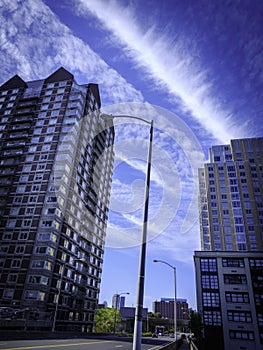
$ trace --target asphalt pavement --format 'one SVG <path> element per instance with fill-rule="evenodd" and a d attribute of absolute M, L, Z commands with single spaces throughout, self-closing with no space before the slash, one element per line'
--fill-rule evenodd
<path fill-rule="evenodd" d="M 185 341 L 180 345 L 179 350 L 190 350 L 190 344 L 187 340 Z"/>
<path fill-rule="evenodd" d="M 35 339 L 27 340 L 29 339 L 15 340 L 5 340 L 0 338 L 0 349 L 3 350 L 52 350 L 117 350 L 132 350 L 132 342 L 122 339 L 87 339 L 83 338 L 71 339 Z M 143 343 L 141 347 L 142 350 L 159 350 L 162 346 L 163 341 L 159 341 L 153 345 L 153 342 L 148 343 Z"/>

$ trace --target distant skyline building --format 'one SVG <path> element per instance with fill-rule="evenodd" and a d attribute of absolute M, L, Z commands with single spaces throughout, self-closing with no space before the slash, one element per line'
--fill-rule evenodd
<path fill-rule="evenodd" d="M 210 161 L 204 165 L 204 169 L 199 169 L 199 207 L 200 217 L 201 251 L 196 251 L 194 256 L 196 276 L 197 307 L 203 318 L 204 333 L 206 349 L 234 350 L 247 349 L 245 350 L 263 349 L 263 239 L 263 138 L 232 139 L 229 145 L 213 146 L 210 150 Z"/>
<path fill-rule="evenodd" d="M 112 300 L 112 307 L 116 308 L 116 309 L 120 310 L 121 307 L 125 307 L 125 296 L 121 295 L 116 293 L 116 294 L 113 295 Z"/>
<path fill-rule="evenodd" d="M 154 301 L 153 304 L 153 310 L 154 314 L 159 312 L 164 318 L 168 318 L 172 320 L 174 320 L 174 298 L 161 298 L 161 300 L 159 301 Z M 178 299 L 180 298 L 176 299 L 176 316 L 178 321 L 181 320 L 189 320 L 189 311 L 187 299 Z"/>
<path fill-rule="evenodd" d="M 0 87 L 0 259 L 0 307 L 11 307 L 26 312 L 26 329 L 57 330 L 72 330 L 86 332 L 92 331 L 100 288 L 110 193 L 114 156 L 113 150 L 114 134 L 113 126 L 108 127 L 100 117 L 99 112 L 101 105 L 98 84 L 78 84 L 70 72 L 62 67 L 45 79 L 25 82 L 17 74 Z"/>
<path fill-rule="evenodd" d="M 136 308 L 134 307 L 127 307 L 123 306 L 118 310 L 120 310 L 121 318 L 122 328 L 125 332 L 132 333 L 133 333 L 134 329 L 135 316 Z M 142 308 L 142 331 L 147 333 L 148 329 L 148 308 Z"/>

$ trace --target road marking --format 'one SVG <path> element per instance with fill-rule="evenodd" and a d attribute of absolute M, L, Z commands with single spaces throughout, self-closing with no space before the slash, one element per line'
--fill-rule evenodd
<path fill-rule="evenodd" d="M 21 350 L 38 349 L 52 348 L 61 347 L 77 346 L 86 345 L 90 345 L 106 343 L 113 342 L 111 341 L 95 341 L 91 342 L 75 343 L 66 344 L 64 344 L 42 345 L 30 346 L 14 348 L 10 348 L 2 349 L 3 350 Z"/>

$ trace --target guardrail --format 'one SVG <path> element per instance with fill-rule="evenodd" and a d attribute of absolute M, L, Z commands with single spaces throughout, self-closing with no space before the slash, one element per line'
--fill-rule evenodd
<path fill-rule="evenodd" d="M 190 339 L 190 350 L 198 350 L 197 346 L 194 344 L 193 340 Z"/>

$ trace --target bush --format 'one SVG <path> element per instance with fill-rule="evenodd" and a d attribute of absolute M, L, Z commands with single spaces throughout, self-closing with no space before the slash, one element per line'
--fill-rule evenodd
<path fill-rule="evenodd" d="M 146 332 L 141 334 L 143 335 L 141 336 L 147 337 L 151 337 L 152 336 L 152 332 Z"/>

